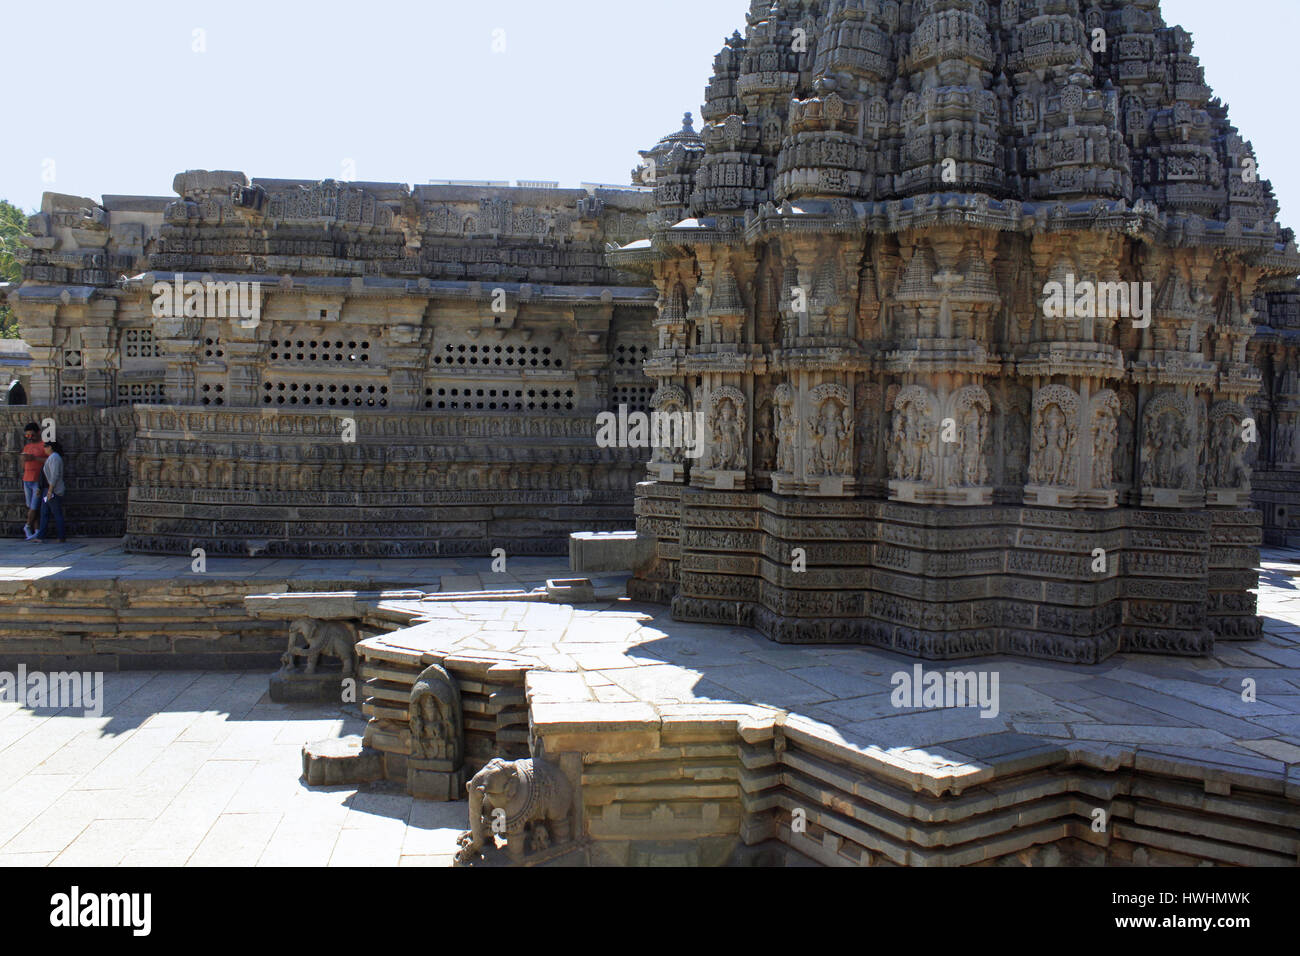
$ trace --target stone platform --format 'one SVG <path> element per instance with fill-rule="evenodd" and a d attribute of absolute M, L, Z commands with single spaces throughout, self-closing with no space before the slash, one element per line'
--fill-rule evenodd
<path fill-rule="evenodd" d="M 526 752 L 532 738 L 578 778 L 583 840 L 566 862 L 644 864 L 1012 865 L 1065 863 L 1295 865 L 1300 847 L 1300 552 L 1267 552 L 1259 583 L 1263 638 L 1219 647 L 1210 659 L 1120 654 L 1097 666 L 993 660 L 963 661 L 960 670 L 999 675 L 998 713 L 893 706 L 891 679 L 918 662 L 874 648 L 777 646 L 752 630 L 672 622 L 665 609 L 615 601 L 579 608 L 535 602 L 455 600 L 391 601 L 382 609 L 410 625 L 362 643 L 369 688 L 362 708 L 269 702 L 265 673 L 108 673 L 102 718 L 0 703 L 0 762 L 12 776 L 0 793 L 0 864 L 449 864 L 467 804 L 414 800 L 392 782 L 310 788 L 300 778 L 304 743 L 369 731 L 372 747 L 400 756 L 403 682 L 429 660 L 444 660 L 465 690 L 466 731 L 506 756 Z M 1242 680 L 1256 681 L 1257 701 L 1242 700 Z"/>
<path fill-rule="evenodd" d="M 269 592 L 332 592 L 416 589 L 427 592 L 453 592 L 535 587 L 569 572 L 563 558 L 520 557 L 508 560 L 506 573 L 492 573 L 489 559 L 380 559 L 338 560 L 256 557 L 208 557 L 204 574 L 193 571 L 193 558 L 127 554 L 120 539 L 94 538 L 35 544 L 11 537 L 0 542 L 0 667 L 24 663 L 31 667 L 85 666 L 86 655 L 94 655 L 94 669 L 274 669 L 285 646 L 287 622 L 283 619 L 253 617 L 244 607 L 245 596 Z"/>
<path fill-rule="evenodd" d="M 508 603 L 384 601 L 381 610 L 409 616 L 412 626 L 362 642 L 370 745 L 399 766 L 409 744 L 402 702 L 423 666 L 441 663 L 485 702 L 465 709 L 490 738 L 494 717 L 485 703 L 511 684 L 524 694 L 534 754 L 542 750 L 578 784 L 587 862 L 625 864 L 676 858 L 684 845 L 691 863 L 724 863 L 780 847 L 780 857 L 832 864 L 959 865 L 1028 862 L 1296 865 L 1300 854 L 1300 555 L 1273 553 L 1262 564 L 1263 638 L 1219 648 L 1207 659 L 1175 659 L 1126 653 L 1090 666 L 980 658 L 939 670 L 997 677 L 996 715 L 968 709 L 895 706 L 893 676 L 923 666 L 891 652 L 861 647 L 778 647 L 750 629 L 675 623 L 665 609 L 619 601 L 588 609 Z M 1255 684 L 1256 700 L 1242 699 L 1246 680 Z M 513 757 L 502 738 L 495 752 Z"/>

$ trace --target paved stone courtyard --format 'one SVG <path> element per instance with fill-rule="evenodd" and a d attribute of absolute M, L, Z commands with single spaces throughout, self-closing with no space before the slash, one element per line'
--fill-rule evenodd
<path fill-rule="evenodd" d="M 0 798 L 6 811 L 0 823 L 0 865 L 130 865 L 387 865 L 448 862 L 466 815 L 464 804 L 416 803 L 406 794 L 362 793 L 346 788 L 306 789 L 300 779 L 302 743 L 362 729 L 360 714 L 342 715 L 330 707 L 273 704 L 267 697 L 267 674 L 177 673 L 105 674 L 106 710 L 101 719 L 20 709 L 12 703 L 0 704 L 0 758 L 8 783 Z"/>
<path fill-rule="evenodd" d="M 406 865 L 448 862 L 466 815 L 465 805 L 425 803 L 399 793 L 361 793 L 349 788 L 306 789 L 300 779 L 302 743 L 362 730 L 360 713 L 340 714 L 337 707 L 270 703 L 265 673 L 106 673 L 107 704 L 103 718 L 22 709 L 13 703 L 0 703 L 0 760 L 7 782 L 0 794 L 0 864 L 98 866 Z"/>
<path fill-rule="evenodd" d="M 779 646 L 743 629 L 672 623 L 663 609 L 621 603 L 581 608 L 518 602 L 451 602 L 411 606 L 427 622 L 387 638 L 396 644 L 430 639 L 460 648 L 508 652 L 535 658 L 554 673 L 531 676 L 539 693 L 533 708 L 605 708 L 611 720 L 651 707 L 664 715 L 774 708 L 830 725 L 851 744 L 901 750 L 997 736 L 1000 747 L 1019 738 L 1050 738 L 1125 745 L 1223 767 L 1294 778 L 1300 770 L 1300 553 L 1265 552 L 1260 592 L 1265 639 L 1241 644 L 1224 643 L 1207 659 L 1121 655 L 1092 668 L 1025 661 L 961 662 L 959 670 L 996 669 L 1000 676 L 1000 714 L 984 720 L 973 710 L 897 710 L 890 702 L 890 676 L 915 662 L 870 648 Z M 447 865 L 466 819 L 465 803 L 422 803 L 393 789 L 336 787 L 308 790 L 299 778 L 302 743 L 364 730 L 360 709 L 270 703 L 265 673 L 106 673 L 106 708 L 101 718 L 0 703 L 0 762 L 5 782 L 0 795 L 0 863 L 7 865 Z M 1248 676 L 1258 681 L 1258 702 L 1242 702 L 1240 681 Z M 158 559 L 132 557 L 121 573 L 146 573 Z M 47 570 L 68 557 L 50 550 Z M 3 574 L 39 573 L 32 564 Z M 470 570 L 454 589 L 469 585 Z"/>
<path fill-rule="evenodd" d="M 568 576 L 567 557 L 510 557 L 503 573 L 493 573 L 490 558 L 349 559 L 261 558 L 208 557 L 206 570 L 201 574 L 193 572 L 191 557 L 126 554 L 120 538 L 72 538 L 64 545 L 53 541 L 35 545 L 15 537 L 0 539 L 0 593 L 11 593 L 35 581 L 83 582 L 89 580 L 147 581 L 168 580 L 193 581 L 203 580 L 266 581 L 269 587 L 283 581 L 351 583 L 358 591 L 384 587 L 399 587 L 433 591 L 466 591 L 529 588 L 542 584 L 549 578 Z"/>

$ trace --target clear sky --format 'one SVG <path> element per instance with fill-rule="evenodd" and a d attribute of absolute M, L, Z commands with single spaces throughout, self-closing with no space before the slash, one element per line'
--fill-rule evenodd
<path fill-rule="evenodd" d="M 9 0 L 2 15 L 9 89 L 0 144 L 0 196 L 32 210 L 45 190 L 97 197 L 104 193 L 170 195 L 173 174 L 189 168 L 239 169 L 254 177 L 424 182 L 431 179 L 552 180 L 575 186 L 582 181 L 627 183 L 638 151 L 679 126 L 682 112 L 698 110 L 715 52 L 743 19 L 749 0 L 345 0 L 135 0 Z M 1211 87 L 1230 105 L 1232 120 L 1257 149 L 1261 174 L 1275 183 L 1285 225 L 1300 225 L 1300 169 L 1286 164 L 1300 153 L 1300 130 L 1291 82 L 1300 17 L 1298 0 L 1163 0 L 1164 19 L 1191 30 Z"/>

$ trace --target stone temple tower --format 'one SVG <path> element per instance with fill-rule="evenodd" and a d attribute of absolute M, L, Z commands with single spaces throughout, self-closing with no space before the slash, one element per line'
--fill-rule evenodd
<path fill-rule="evenodd" d="M 1247 407 L 1262 383 L 1246 354 L 1266 286 L 1296 276 L 1300 259 L 1254 156 L 1207 85 L 1186 31 L 1163 22 L 1157 0 L 758 0 L 715 59 L 698 134 L 689 126 L 645 153 L 639 176 L 657 187 L 647 238 L 612 253 L 613 264 L 651 276 L 658 289 L 657 347 L 644 368 L 656 381 L 655 410 L 700 413 L 706 425 L 700 449 L 658 448 L 637 498 L 638 530 L 656 541 L 657 560 L 632 583 L 635 597 L 671 604 L 676 619 L 752 625 L 779 642 L 862 642 L 936 659 L 999 653 L 1092 663 L 1120 650 L 1204 655 L 1215 642 L 1258 635 L 1253 594 L 1260 521 L 1250 502 L 1256 424 Z"/>

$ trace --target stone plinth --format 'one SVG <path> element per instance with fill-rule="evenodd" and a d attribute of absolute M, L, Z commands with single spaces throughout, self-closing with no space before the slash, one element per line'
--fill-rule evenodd
<path fill-rule="evenodd" d="M 464 767 L 453 768 L 451 760 L 429 760 L 409 757 L 406 761 L 406 781 L 408 792 L 416 798 L 443 802 L 461 800 L 465 795 L 466 774 Z"/>

